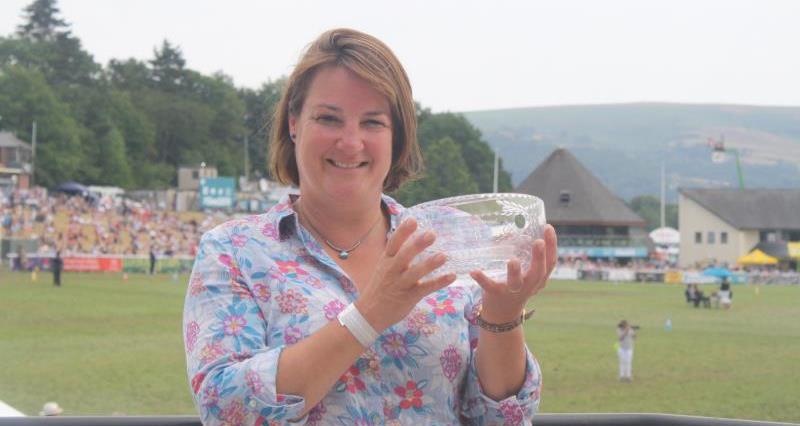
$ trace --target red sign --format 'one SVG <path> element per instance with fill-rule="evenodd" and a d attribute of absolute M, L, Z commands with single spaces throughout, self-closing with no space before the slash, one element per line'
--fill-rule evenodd
<path fill-rule="evenodd" d="M 64 271 L 79 272 L 99 272 L 103 271 L 108 272 L 122 272 L 122 259 L 118 258 L 94 257 L 66 257 L 64 260 Z"/>

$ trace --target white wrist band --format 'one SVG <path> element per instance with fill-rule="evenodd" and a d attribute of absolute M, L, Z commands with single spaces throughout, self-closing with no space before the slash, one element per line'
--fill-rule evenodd
<path fill-rule="evenodd" d="M 353 303 L 351 303 L 337 316 L 338 320 L 340 324 L 348 329 L 363 347 L 367 348 L 371 347 L 374 342 L 378 339 L 379 335 L 363 316 L 361 314 Z"/>

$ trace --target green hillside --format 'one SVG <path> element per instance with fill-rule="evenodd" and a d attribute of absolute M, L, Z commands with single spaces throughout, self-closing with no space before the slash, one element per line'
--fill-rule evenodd
<path fill-rule="evenodd" d="M 731 105 L 643 104 L 632 104 L 544 107 L 465 112 L 466 118 L 482 131 L 486 140 L 499 151 L 512 175 L 514 184 L 521 182 L 555 147 L 562 146 L 568 148 L 594 173 L 616 193 L 627 200 L 637 195 L 658 193 L 661 161 L 665 162 L 671 199 L 676 198 L 676 187 L 707 186 L 733 186 L 737 184 L 736 168 L 732 159 L 719 165 L 710 161 L 709 138 L 719 139 L 724 136 L 726 146 L 738 149 L 741 154 L 745 184 L 749 187 L 800 187 L 800 107 L 766 107 Z"/>

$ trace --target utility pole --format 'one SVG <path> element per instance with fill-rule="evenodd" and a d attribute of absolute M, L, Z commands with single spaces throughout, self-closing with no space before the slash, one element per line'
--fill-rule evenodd
<path fill-rule="evenodd" d="M 665 165 L 663 161 L 661 163 L 661 185 L 660 220 L 660 226 L 661 228 L 665 227 L 665 196 L 666 191 L 665 184 Z"/>
<path fill-rule="evenodd" d="M 37 125 L 36 121 L 33 121 L 32 126 L 32 149 L 31 166 L 30 187 L 32 188 L 35 184 L 35 161 L 36 157 L 37 131 Z"/>
<path fill-rule="evenodd" d="M 499 164 L 499 156 L 497 151 L 495 150 L 494 155 L 495 153 L 494 160 L 493 185 L 493 193 L 497 193 L 498 191 L 498 186 Z"/>
<path fill-rule="evenodd" d="M 738 179 L 739 181 L 739 186 L 740 190 L 745 190 L 743 175 L 741 166 L 739 153 L 737 149 L 729 148 L 725 152 L 731 152 L 734 154 L 736 162 Z"/>
<path fill-rule="evenodd" d="M 244 145 L 245 149 L 244 156 L 244 173 L 246 181 L 249 182 L 249 145 L 248 136 L 246 133 L 244 136 Z"/>

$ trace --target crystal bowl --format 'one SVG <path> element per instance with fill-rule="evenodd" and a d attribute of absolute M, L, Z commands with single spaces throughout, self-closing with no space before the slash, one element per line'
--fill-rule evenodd
<path fill-rule="evenodd" d="M 401 221 L 413 216 L 418 224 L 417 235 L 432 229 L 436 234 L 436 241 L 415 259 L 414 263 L 440 252 L 447 254 L 447 262 L 424 279 L 455 272 L 461 278 L 473 270 L 481 270 L 493 279 L 505 280 L 508 261 L 515 257 L 520 260 L 523 272 L 530 266 L 533 242 L 543 236 L 543 230 L 546 223 L 544 204 L 541 199 L 531 195 L 511 193 L 465 195 L 429 201 L 406 209 L 400 216 Z"/>

